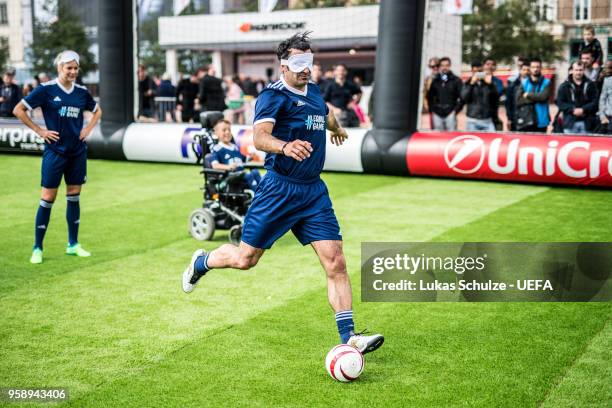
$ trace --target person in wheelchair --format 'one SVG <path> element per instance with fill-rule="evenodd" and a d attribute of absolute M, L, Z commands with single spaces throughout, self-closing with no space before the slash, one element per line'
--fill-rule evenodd
<path fill-rule="evenodd" d="M 212 146 L 210 161 L 212 169 L 236 171 L 244 170 L 244 164 L 247 158 L 240 153 L 238 146 L 233 142 L 233 138 L 231 132 L 231 124 L 228 120 L 222 119 L 215 124 L 213 130 L 215 135 L 218 139 L 218 143 Z M 251 171 L 244 173 L 244 182 L 254 191 L 261 180 L 261 175 L 257 169 L 251 169 Z"/>

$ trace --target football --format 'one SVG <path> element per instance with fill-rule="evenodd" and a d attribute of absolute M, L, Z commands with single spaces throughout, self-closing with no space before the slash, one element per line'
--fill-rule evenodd
<path fill-rule="evenodd" d="M 330 376 L 334 379 L 341 382 L 348 382 L 357 379 L 363 371 L 364 367 L 364 359 L 362 353 L 354 347 L 345 344 L 341 344 L 332 348 L 327 355 L 325 365 Z"/>

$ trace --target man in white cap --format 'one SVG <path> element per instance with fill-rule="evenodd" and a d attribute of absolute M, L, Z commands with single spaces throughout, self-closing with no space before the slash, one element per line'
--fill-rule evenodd
<path fill-rule="evenodd" d="M 67 50 L 59 53 L 55 60 L 59 78 L 41 84 L 17 104 L 13 112 L 18 118 L 45 141 L 45 146 L 42 163 L 41 198 L 37 212 L 35 227 L 35 242 L 30 262 L 35 264 L 42 263 L 43 239 L 49 223 L 51 210 L 63 175 L 65 180 L 67 201 L 66 219 L 68 224 L 68 245 L 65 254 L 81 257 L 87 257 L 91 254 L 80 246 L 78 239 L 78 231 L 80 223 L 80 210 L 79 199 L 82 185 L 86 180 L 87 149 L 86 140 L 101 116 L 101 110 L 87 89 L 75 83 L 79 70 L 79 56 L 75 51 Z M 38 108 L 42 110 L 46 128 L 42 128 L 31 120 L 26 111 Z M 85 128 L 83 126 L 83 114 L 85 110 L 93 112 L 93 116 Z"/>

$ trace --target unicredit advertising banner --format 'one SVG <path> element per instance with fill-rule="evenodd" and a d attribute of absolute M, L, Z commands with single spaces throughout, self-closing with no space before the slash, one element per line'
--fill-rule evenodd
<path fill-rule="evenodd" d="M 408 143 L 406 157 L 408 169 L 411 175 L 417 175 L 485 179 L 545 183 L 553 183 L 612 187 L 612 138 L 563 135 L 546 135 L 486 133 L 432 132 L 418 132 L 412 135 Z"/>

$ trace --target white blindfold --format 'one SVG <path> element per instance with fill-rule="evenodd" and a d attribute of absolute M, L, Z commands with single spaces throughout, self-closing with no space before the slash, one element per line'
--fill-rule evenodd
<path fill-rule="evenodd" d="M 303 71 L 307 68 L 311 71 L 313 70 L 314 53 L 304 53 L 302 54 L 298 54 L 291 56 L 287 59 L 281 59 L 281 64 L 288 66 L 289 70 L 295 73 L 299 73 Z"/>

